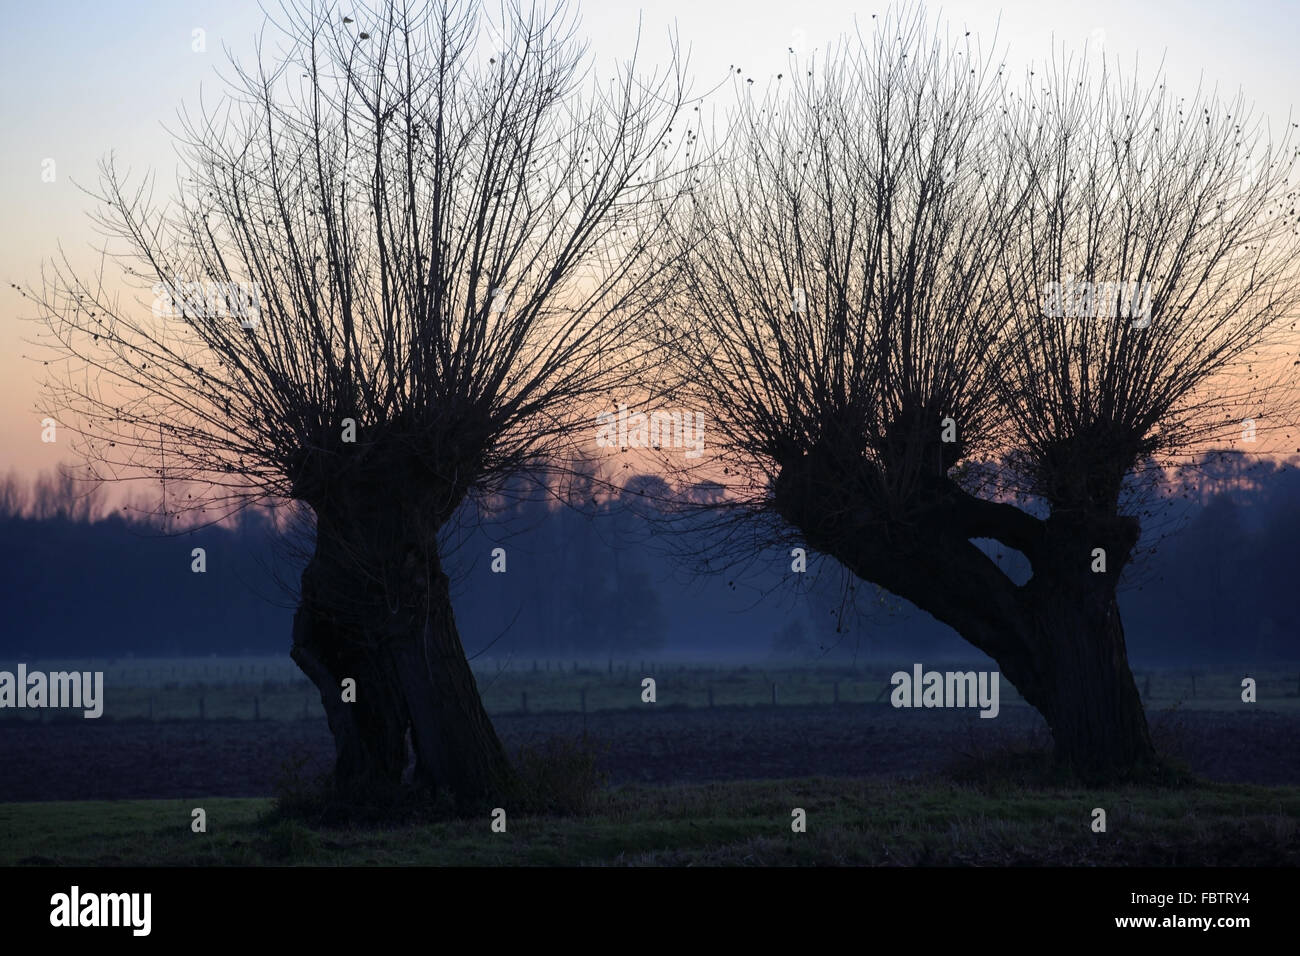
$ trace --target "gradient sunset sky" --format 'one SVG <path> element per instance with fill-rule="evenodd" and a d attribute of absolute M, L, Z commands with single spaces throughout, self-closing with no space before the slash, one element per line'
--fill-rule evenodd
<path fill-rule="evenodd" d="M 63 248 L 77 267 L 90 268 L 99 239 L 86 214 L 94 204 L 76 185 L 95 186 L 98 160 L 114 151 L 122 169 L 157 171 L 159 194 L 170 194 L 175 157 L 165 125 L 174 128 L 179 104 L 215 103 L 223 90 L 217 71 L 228 66 L 226 49 L 248 62 L 264 14 L 254 2 L 164 2 L 160 0 L 69 0 L 7 6 L 0 42 L 0 223 L 0 475 L 14 467 L 25 474 L 71 460 L 67 443 L 42 444 L 37 384 L 40 367 L 21 357 L 37 327 L 19 320 L 32 312 L 9 283 L 38 285 L 42 263 Z M 1206 0 L 956 0 L 927 6 L 932 17 L 940 13 L 953 30 L 970 30 L 985 50 L 1003 51 L 1011 72 L 1049 55 L 1054 43 L 1081 51 L 1086 41 L 1149 79 L 1163 60 L 1168 83 L 1178 95 L 1193 96 L 1199 83 L 1229 99 L 1240 89 L 1279 133 L 1300 100 L 1300 59 L 1296 52 L 1300 2 L 1211 3 Z M 885 5 L 832 0 L 781 3 L 774 0 L 674 0 L 643 2 L 582 3 L 582 33 L 590 40 L 597 69 L 606 74 L 613 62 L 629 56 L 640 19 L 646 67 L 666 60 L 666 35 L 674 24 L 690 54 L 694 90 L 701 93 L 723 81 L 730 64 L 761 85 L 789 67 L 789 47 L 810 54 L 885 9 Z M 55 183 L 41 181 L 47 159 L 55 160 Z M 194 51 L 194 30 L 204 30 L 205 52 Z"/>

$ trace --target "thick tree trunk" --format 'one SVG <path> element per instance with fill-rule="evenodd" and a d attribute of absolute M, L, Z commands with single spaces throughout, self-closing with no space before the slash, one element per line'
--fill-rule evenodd
<path fill-rule="evenodd" d="M 1030 686 L 1018 690 L 1042 713 L 1051 728 L 1058 758 L 1086 779 L 1114 780 L 1144 769 L 1154 763 L 1155 755 L 1142 702 L 1128 662 L 1124 633 L 1116 596 L 1106 581 L 1077 593 L 1045 588 L 1036 594 L 1027 639 L 1032 649 L 1034 680 Z"/>
<path fill-rule="evenodd" d="M 411 719 L 412 740 L 416 753 L 416 777 L 421 783 L 437 785 L 445 782 L 461 803 L 470 806 L 504 790 L 511 778 L 508 759 L 485 710 L 455 624 L 447 576 L 439 568 L 430 583 L 429 615 L 422 642 L 394 642 L 392 654 Z"/>
<path fill-rule="evenodd" d="M 508 759 L 485 711 L 456 628 L 447 579 L 433 545 L 412 530 L 414 523 L 399 516 L 375 515 L 349 525 L 349 529 L 368 529 L 362 541 L 357 533 L 338 535 L 332 522 L 318 522 L 316 552 L 303 574 L 301 604 L 295 616 L 293 658 L 319 689 L 336 745 L 335 783 L 338 797 L 351 803 L 385 801 L 398 790 L 409 762 L 408 731 L 415 754 L 415 783 L 432 789 L 446 788 L 466 810 L 501 792 L 511 780 Z M 343 680 L 355 680 L 355 701 L 344 701 Z"/>
<path fill-rule="evenodd" d="M 1148 768 L 1156 760 L 1142 703 L 1129 665 L 1121 617 L 1111 580 L 1086 581 L 1076 572 L 1067 579 L 1040 579 L 1030 582 L 1013 605 L 987 603 L 981 608 L 953 604 L 951 591 L 938 588 L 938 594 L 927 602 L 924 588 L 913 588 L 909 597 L 922 608 L 929 610 L 998 661 L 1002 676 L 1043 715 L 1052 732 L 1057 758 L 1084 779 L 1098 781 L 1123 779 Z M 1000 626 L 989 626 L 990 608 L 1003 620 Z"/>
<path fill-rule="evenodd" d="M 934 616 L 998 662 L 1002 675 L 1045 717 L 1052 731 L 1058 757 L 1086 779 L 1120 779 L 1146 768 L 1155 758 L 1143 708 L 1129 665 L 1115 592 L 1118 576 L 1137 541 L 1138 522 L 1104 509 L 1065 509 L 1042 521 L 1010 505 L 977 499 L 948 486 L 932 497 L 932 509 L 916 508 L 916 516 L 902 525 L 874 516 L 869 508 L 844 508 L 845 490 L 855 484 L 814 455 L 784 467 L 773 489 L 778 514 L 802 532 L 809 545 L 836 558 L 861 579 L 876 583 Z M 970 539 L 991 536 L 1023 551 L 1033 562 L 1033 578 L 1019 588 Z M 1092 573 L 1092 548 L 1103 547 L 1110 558 L 1108 571 Z"/>
<path fill-rule="evenodd" d="M 397 673 L 386 666 L 382 656 L 359 640 L 359 634 L 340 625 L 331 612 L 331 603 L 324 595 L 331 584 L 321 581 L 320 567 L 314 558 L 304 573 L 302 599 L 294 620 L 294 640 L 291 657 L 317 687 L 336 746 L 335 784 L 340 796 L 350 802 L 381 798 L 399 785 L 408 760 L 406 733 L 409 720 L 403 695 L 375 691 L 396 682 Z M 356 702 L 344 701 L 343 681 L 350 678 L 356 682 Z"/>

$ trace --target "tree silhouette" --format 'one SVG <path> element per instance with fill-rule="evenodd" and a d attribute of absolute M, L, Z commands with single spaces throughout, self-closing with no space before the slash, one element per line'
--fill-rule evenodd
<path fill-rule="evenodd" d="M 902 7 L 873 21 L 874 32 L 844 41 L 814 68 L 798 62 L 763 95 L 738 85 L 739 101 L 725 154 L 675 221 L 678 305 L 658 326 L 651 343 L 674 356 L 677 372 L 664 390 L 710 412 L 710 476 L 730 481 L 725 520 L 787 530 L 861 577 L 913 602 L 997 660 L 1005 676 L 1051 725 L 1059 757 L 1087 776 L 1123 775 L 1155 756 L 1127 657 L 1115 590 L 1138 540 L 1141 493 L 1164 473 L 1152 466 L 1239 430 L 1247 414 L 1272 434 L 1295 420 L 1277 360 L 1290 347 L 1299 289 L 1294 142 L 1290 135 L 1268 141 L 1241 102 L 1175 98 L 1160 81 L 1149 89 L 1078 62 L 1028 70 L 1019 89 L 970 37 L 948 41 L 919 8 Z M 1025 555 L 1033 573 L 1017 584 L 976 542 L 988 538 Z"/>
<path fill-rule="evenodd" d="M 105 161 L 98 219 L 129 282 L 152 291 L 152 310 L 108 292 L 102 277 L 80 278 L 65 259 L 53 264 L 41 290 L 31 290 L 52 347 L 51 410 L 78 435 L 78 448 L 104 478 L 139 476 L 183 483 L 207 511 L 285 498 L 311 509 L 316 547 L 303 576 L 291 656 L 319 688 L 337 746 L 336 782 L 342 797 L 371 800 L 398 785 L 408 761 L 408 729 L 419 784 L 449 788 L 463 804 L 497 793 L 512 780 L 507 759 L 485 713 L 457 631 L 438 549 L 439 532 L 469 495 L 489 495 L 512 475 L 563 467 L 573 424 L 638 358 L 625 348 L 663 265 L 654 235 L 678 195 L 680 136 L 669 135 L 683 95 L 679 60 L 645 78 L 630 61 L 610 83 L 588 82 L 570 8 L 505 6 L 499 23 L 482 19 L 475 4 L 453 0 L 394 0 L 342 17 L 331 4 L 287 5 L 269 22 L 253 69 L 235 65 L 229 92 L 218 108 L 181 116 L 182 175 L 173 202 L 157 207 L 148 180 L 133 188 Z M 356 681 L 356 701 L 342 702 L 340 684 Z"/>

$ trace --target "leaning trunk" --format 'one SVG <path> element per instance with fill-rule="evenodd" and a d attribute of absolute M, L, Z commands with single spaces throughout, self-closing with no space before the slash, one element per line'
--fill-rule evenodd
<path fill-rule="evenodd" d="M 430 789 L 447 788 L 461 808 L 472 808 L 503 789 L 511 779 L 508 759 L 485 711 L 456 628 L 447 579 L 437 557 L 435 534 L 424 530 L 420 516 L 396 510 L 390 514 L 375 509 L 346 523 L 318 514 L 316 550 L 302 577 L 302 600 L 295 617 L 293 658 L 318 688 L 336 745 L 335 785 L 340 798 L 351 803 L 382 801 L 396 794 L 410 761 L 409 739 L 415 754 L 414 782 Z M 354 691 L 343 686 L 351 678 Z"/>
<path fill-rule="evenodd" d="M 1044 717 L 1053 735 L 1057 760 L 1085 780 L 1121 780 L 1144 770 L 1156 761 L 1143 706 L 1129 665 L 1120 613 L 1113 587 L 1107 580 L 1080 581 L 1075 574 L 1072 580 L 1038 578 L 1030 583 L 998 629 L 997 640 L 972 641 L 997 661 L 1003 677 Z M 967 639 L 989 631 L 985 613 L 972 613 L 966 608 L 942 618 Z"/>
<path fill-rule="evenodd" d="M 1094 779 L 1126 777 L 1155 760 L 1142 704 L 1130 669 L 1115 591 L 1119 575 L 1137 543 L 1140 527 L 1135 519 L 1118 514 L 1118 478 L 1108 499 L 1099 507 L 1085 496 L 1040 521 L 1008 505 L 978 500 L 942 482 L 930 498 L 911 503 L 915 516 L 902 523 L 880 518 L 872 508 L 844 509 L 844 488 L 859 488 L 864 501 L 880 497 L 863 475 L 860 457 L 819 448 L 784 464 L 773 488 L 776 512 L 802 532 L 809 545 L 838 559 L 862 580 L 871 581 L 916 604 L 998 662 L 1002 675 L 1045 717 L 1052 731 L 1058 757 L 1082 776 Z M 988 537 L 1027 547 L 1034 570 L 1030 581 L 1017 587 L 971 539 Z M 1097 547 L 1109 558 L 1109 567 L 1093 564 Z"/>

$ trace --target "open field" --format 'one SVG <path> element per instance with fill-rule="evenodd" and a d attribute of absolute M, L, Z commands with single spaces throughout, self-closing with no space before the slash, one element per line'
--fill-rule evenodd
<path fill-rule="evenodd" d="M 261 820 L 271 802 L 257 799 L 0 804 L 0 865 L 619 865 L 1295 865 L 1300 862 L 1300 789 L 1212 785 L 1176 790 L 1028 790 L 1007 786 L 984 789 L 937 781 L 811 779 L 703 784 L 672 788 L 626 787 L 603 794 L 590 814 L 579 817 L 507 817 L 507 833 L 491 833 L 487 817 L 381 829 L 311 829 L 297 822 Z M 207 811 L 209 833 L 191 833 L 190 810 L 199 804 Z M 1108 832 L 1094 834 L 1089 827 L 1091 809 L 1107 808 Z M 807 812 L 807 833 L 793 833 L 789 822 L 795 806 Z"/>
<path fill-rule="evenodd" d="M 588 739 L 598 754 L 597 765 L 612 784 L 674 784 L 816 776 L 898 778 L 959 768 L 995 752 L 1045 749 L 1050 742 L 1043 720 L 1027 706 L 1004 707 L 996 720 L 980 719 L 974 710 L 897 710 L 883 703 L 833 706 L 720 707 L 710 710 L 643 705 L 640 709 L 581 714 L 497 714 L 493 721 L 505 745 L 512 751 L 551 739 Z M 334 746 L 323 716 L 306 720 L 88 720 L 0 721 L 0 753 L 5 754 L 5 772 L 0 775 L 0 801 L 271 796 L 285 777 L 310 778 L 329 769 Z M 1158 746 L 1200 776 L 1218 781 L 1264 784 L 1300 784 L 1300 716 L 1294 711 L 1152 708 L 1150 720 Z"/>
<path fill-rule="evenodd" d="M 1045 750 L 1051 741 L 1041 717 L 1003 685 L 998 718 L 981 719 L 976 709 L 894 709 L 888 702 L 888 668 L 671 665 L 643 662 L 480 669 L 479 680 L 499 734 L 512 753 L 553 739 L 588 742 L 606 783 L 589 815 L 562 817 L 510 815 L 507 834 L 491 834 L 487 820 L 454 820 L 386 829 L 311 829 L 298 822 L 265 820 L 274 793 L 309 782 L 330 768 L 334 748 L 315 692 L 285 660 L 78 663 L 106 671 L 106 716 L 93 721 L 68 713 L 9 711 L 0 722 L 0 865 L 5 864 L 708 864 L 904 864 L 1293 865 L 1300 861 L 1300 711 L 1289 674 L 1258 672 L 1260 703 L 1241 703 L 1238 674 L 1199 674 L 1193 699 L 1190 672 L 1138 672 L 1141 688 L 1149 675 L 1148 716 L 1159 748 L 1202 779 L 1194 787 L 1097 791 L 1044 784 L 1028 788 L 1006 767 Z M 1094 834 L 1088 826 L 1094 806 L 1108 810 L 1108 833 Z M 207 810 L 209 833 L 190 833 L 190 810 Z M 658 702 L 642 703 L 640 677 L 656 677 Z M 792 808 L 808 811 L 808 833 L 790 832 Z M 73 665 L 30 662 L 33 669 L 63 669 Z"/>
<path fill-rule="evenodd" d="M 486 708 L 491 715 L 572 713 L 643 709 L 641 680 L 655 678 L 658 708 L 786 707 L 888 702 L 889 676 L 912 662 L 804 665 L 783 663 L 741 665 L 634 660 L 576 661 L 478 661 L 475 671 Z M 105 672 L 105 719 L 188 720 L 292 720 L 324 717 L 317 692 L 287 656 L 271 658 L 211 658 L 26 661 L 29 671 L 91 670 Z M 1140 668 L 1135 669 L 1137 683 L 1150 712 L 1166 709 L 1276 710 L 1300 713 L 1300 668 L 1229 671 Z M 0 720 L 81 720 L 80 713 L 0 709 Z M 1247 675 L 1257 680 L 1258 703 L 1246 706 L 1240 701 L 1241 679 Z M 1024 706 L 1011 684 L 1001 681 L 1000 704 L 1005 707 Z M 927 669 L 985 669 L 969 662 L 924 661 Z M 12 670 L 16 662 L 6 661 L 0 668 Z"/>
<path fill-rule="evenodd" d="M 893 778 L 945 771 L 997 751 L 1045 749 L 1051 743 L 1043 720 L 1003 683 L 999 717 L 982 720 L 975 710 L 895 709 L 888 704 L 888 668 L 675 665 L 640 661 L 592 666 L 483 667 L 478 679 L 499 734 L 510 751 L 549 740 L 587 738 L 598 754 L 598 766 L 611 784 L 674 784 L 819 776 Z M 331 767 L 333 746 L 316 691 L 285 659 L 201 660 L 31 663 L 33 669 L 92 667 L 105 670 L 105 716 L 91 721 L 72 711 L 6 710 L 0 721 L 0 752 L 7 756 L 0 780 L 0 801 L 272 796 L 281 781 L 313 778 Z M 1148 716 L 1159 748 L 1205 779 L 1271 785 L 1300 783 L 1300 707 L 1286 674 L 1259 671 L 1259 703 L 1241 703 L 1238 674 L 1197 674 L 1197 697 L 1191 698 L 1191 672 L 1139 672 L 1139 687 L 1150 681 Z M 656 677 L 658 702 L 641 702 L 640 673 Z"/>

